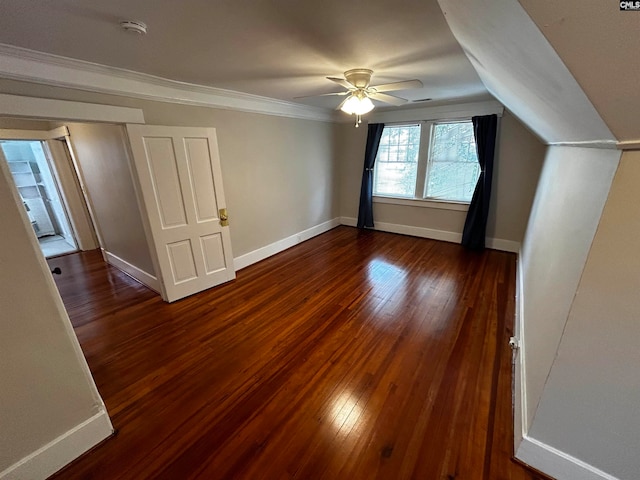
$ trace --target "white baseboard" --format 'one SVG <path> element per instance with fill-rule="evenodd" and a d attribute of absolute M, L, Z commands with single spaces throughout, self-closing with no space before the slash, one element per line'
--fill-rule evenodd
<path fill-rule="evenodd" d="M 357 219 L 352 217 L 340 217 L 340 224 L 343 225 L 347 226 L 356 227 L 357 225 Z"/>
<path fill-rule="evenodd" d="M 401 234 L 455 243 L 460 243 L 462 239 L 462 233 L 427 228 L 382 222 L 375 222 L 375 230 Z M 505 251 L 514 253 L 518 253 L 520 248 L 520 243 L 515 241 L 500 239 L 488 238 L 486 242 L 486 246 L 491 249 Z M 340 217 L 340 224 L 355 227 L 357 224 L 357 219 L 352 217 Z"/>
<path fill-rule="evenodd" d="M 617 480 L 616 478 L 568 454 L 529 436 L 529 424 L 531 420 L 527 416 L 526 367 L 524 317 L 524 300 L 523 296 L 524 284 L 524 274 L 521 263 L 522 253 L 520 252 L 518 256 L 516 279 L 516 328 L 514 334 L 518 340 L 519 349 L 515 364 L 514 377 L 514 449 L 516 458 L 536 469 L 558 480 Z"/>
<path fill-rule="evenodd" d="M 516 458 L 536 469 L 559 480 L 618 480 L 617 478 L 590 465 L 566 453 L 528 436 L 524 436 L 519 448 L 516 453 Z"/>
<path fill-rule="evenodd" d="M 318 235 L 326 232 L 340 225 L 341 223 L 339 218 L 335 218 L 325 222 L 260 248 L 235 258 L 234 259 L 234 266 L 236 271 L 240 270 L 251 265 L 278 253 Z"/>
<path fill-rule="evenodd" d="M 0 480 L 45 479 L 114 433 L 113 428 L 106 411 L 103 409 L 98 413 L 34 452 L 2 472 L 0 472 Z"/>
<path fill-rule="evenodd" d="M 486 238 L 486 247 L 491 249 L 508 252 L 515 253 L 519 253 L 521 245 L 520 242 L 510 240 L 493 238 Z"/>
<path fill-rule="evenodd" d="M 156 277 L 146 272 L 115 255 L 103 249 L 103 256 L 106 262 L 122 271 L 147 287 L 158 293 L 160 292 L 160 283 Z"/>
<path fill-rule="evenodd" d="M 518 351 L 515 358 L 514 373 L 514 451 L 517 451 L 523 439 L 528 433 L 529 422 L 527 416 L 526 375 L 526 359 L 525 352 L 526 344 L 524 336 L 524 301 L 523 297 L 524 283 L 524 277 L 522 265 L 522 254 L 521 250 L 518 254 L 516 274 L 515 323 L 514 335 L 518 342 Z"/>

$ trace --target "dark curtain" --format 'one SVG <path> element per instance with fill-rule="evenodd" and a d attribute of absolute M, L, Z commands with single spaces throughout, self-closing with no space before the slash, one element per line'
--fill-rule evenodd
<path fill-rule="evenodd" d="M 486 226 L 488 217 L 490 200 L 496 137 L 497 131 L 497 115 L 492 115 L 472 117 L 478 158 L 481 171 L 477 184 L 474 191 L 465 222 L 462 239 L 462 245 L 472 250 L 481 250 L 485 248 Z"/>
<path fill-rule="evenodd" d="M 364 165 L 361 188 L 357 226 L 359 228 L 374 228 L 372 199 L 373 193 L 373 170 L 382 133 L 384 128 L 384 124 L 368 124 L 368 133 L 365 152 Z"/>

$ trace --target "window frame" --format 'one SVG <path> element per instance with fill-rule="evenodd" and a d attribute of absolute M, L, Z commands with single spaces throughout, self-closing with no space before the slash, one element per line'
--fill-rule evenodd
<path fill-rule="evenodd" d="M 432 161 L 431 157 L 432 145 L 434 141 L 434 126 L 438 124 L 465 123 L 471 122 L 471 117 L 449 119 L 445 118 L 428 120 L 396 122 L 385 123 L 384 127 L 420 126 L 420 142 L 414 196 L 410 197 L 373 193 L 373 199 L 374 203 L 392 204 L 464 211 L 468 210 L 470 201 L 447 200 L 426 196 L 427 180 Z M 374 189 L 377 179 L 377 160 L 374 169 Z"/>

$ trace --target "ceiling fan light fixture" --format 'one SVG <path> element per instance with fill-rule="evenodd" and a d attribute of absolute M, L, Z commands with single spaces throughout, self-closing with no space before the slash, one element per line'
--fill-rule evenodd
<path fill-rule="evenodd" d="M 348 114 L 354 114 L 358 116 L 363 115 L 373 110 L 374 106 L 372 102 L 369 97 L 364 94 L 354 93 L 347 99 L 341 108 L 342 111 Z"/>

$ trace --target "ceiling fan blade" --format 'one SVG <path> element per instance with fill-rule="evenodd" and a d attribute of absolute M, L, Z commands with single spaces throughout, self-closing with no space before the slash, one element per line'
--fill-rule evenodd
<path fill-rule="evenodd" d="M 326 77 L 327 79 L 336 83 L 344 87 L 349 89 L 353 89 L 355 87 L 343 78 L 330 77 Z"/>
<path fill-rule="evenodd" d="M 402 105 L 408 102 L 406 99 L 387 94 L 383 93 L 372 93 L 368 94 L 371 99 L 380 101 L 391 104 L 397 106 Z"/>
<path fill-rule="evenodd" d="M 418 88 L 422 88 L 423 84 L 419 79 L 413 79 L 415 80 L 410 80 L 379 85 L 374 86 L 370 87 L 377 92 L 383 92 L 399 90 Z"/>
<path fill-rule="evenodd" d="M 334 92 L 330 93 L 313 95 L 308 96 L 304 96 L 292 97 L 295 99 L 300 99 L 317 97 L 330 96 L 342 96 L 347 95 L 351 93 L 350 91 L 346 91 L 344 92 Z"/>

